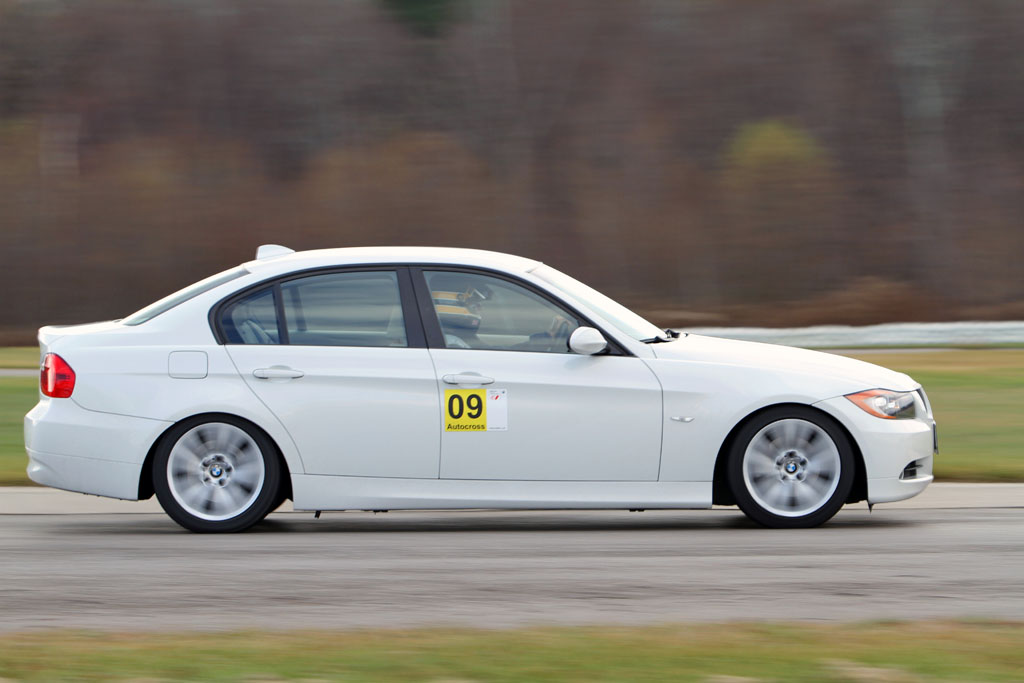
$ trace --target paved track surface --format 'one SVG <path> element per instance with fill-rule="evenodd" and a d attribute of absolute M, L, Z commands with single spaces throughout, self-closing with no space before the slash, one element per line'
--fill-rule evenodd
<path fill-rule="evenodd" d="M 842 620 L 888 618 L 979 617 L 1024 619 L 1024 507 L 951 509 L 847 508 L 825 528 L 777 532 L 754 527 L 737 511 L 561 512 L 448 512 L 330 513 L 315 521 L 310 514 L 278 513 L 249 533 L 226 537 L 186 534 L 161 514 L 0 515 L 0 631 L 62 626 L 126 630 L 193 629 L 403 627 L 434 625 L 505 627 L 530 624 L 632 623 L 756 619 Z"/>

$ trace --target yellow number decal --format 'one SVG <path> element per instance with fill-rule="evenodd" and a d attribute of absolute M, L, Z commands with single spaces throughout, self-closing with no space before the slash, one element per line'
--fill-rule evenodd
<path fill-rule="evenodd" d="M 486 389 L 458 390 L 445 390 L 445 431 L 451 432 L 474 431 L 487 431 L 487 413 Z"/>

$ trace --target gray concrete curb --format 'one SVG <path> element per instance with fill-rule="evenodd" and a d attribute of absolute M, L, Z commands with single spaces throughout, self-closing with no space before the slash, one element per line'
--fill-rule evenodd
<path fill-rule="evenodd" d="M 123 513 L 162 513 L 161 508 L 155 498 L 144 501 L 123 501 L 39 487 L 0 487 L 0 515 L 35 514 L 100 514 Z M 930 486 L 924 493 L 910 500 L 880 505 L 875 510 L 901 508 L 926 509 L 961 508 L 1024 507 L 1024 484 L 937 483 Z M 286 503 L 278 512 L 293 511 L 291 503 Z M 864 507 L 864 502 L 852 507 Z"/>
<path fill-rule="evenodd" d="M 39 369 L 20 369 L 0 368 L 0 377 L 39 377 Z"/>

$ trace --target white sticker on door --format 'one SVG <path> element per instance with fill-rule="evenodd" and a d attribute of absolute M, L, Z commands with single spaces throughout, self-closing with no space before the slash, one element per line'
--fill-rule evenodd
<path fill-rule="evenodd" d="M 487 431 L 506 431 L 508 428 L 508 397 L 506 389 L 495 389 L 487 391 Z"/>

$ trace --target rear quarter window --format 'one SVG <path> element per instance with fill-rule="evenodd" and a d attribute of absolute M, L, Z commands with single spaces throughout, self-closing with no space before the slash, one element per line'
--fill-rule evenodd
<path fill-rule="evenodd" d="M 280 344 L 280 339 L 273 287 L 268 287 L 249 294 L 228 304 L 220 313 L 219 323 L 227 344 Z"/>

